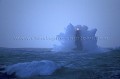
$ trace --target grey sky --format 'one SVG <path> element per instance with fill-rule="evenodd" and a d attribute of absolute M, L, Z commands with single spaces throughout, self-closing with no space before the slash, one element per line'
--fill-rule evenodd
<path fill-rule="evenodd" d="M 63 32 L 65 27 L 70 23 L 74 24 L 72 25 L 76 25 L 80 24 L 83 25 L 87 25 L 90 29 L 95 28 L 99 29 L 98 30 L 96 36 L 101 37 L 108 37 L 108 39 L 106 40 L 104 39 L 98 40 L 98 45 L 104 47 L 115 47 L 120 45 L 120 37 L 119 33 L 120 27 L 120 0 L 0 0 L 0 47 L 52 47 L 52 45 L 57 43 L 59 42 L 48 40 L 15 40 L 12 38 L 17 37 L 35 37 L 48 36 L 53 37 L 61 32 Z"/>

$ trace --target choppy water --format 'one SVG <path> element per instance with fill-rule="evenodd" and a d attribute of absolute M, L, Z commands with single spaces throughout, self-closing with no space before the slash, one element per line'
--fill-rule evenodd
<path fill-rule="evenodd" d="M 76 51 L 72 52 L 61 52 L 55 53 L 57 52 L 52 52 L 51 49 L 47 49 L 31 48 L 27 49 L 23 48 L 16 49 L 4 48 L 0 48 L 0 64 L 10 65 L 13 64 L 21 62 L 37 61 L 42 60 L 51 60 L 57 63 L 62 63 L 66 64 L 66 66 L 59 70 L 54 73 L 53 75 L 49 76 L 38 76 L 30 78 L 32 79 L 120 79 L 120 50 L 118 49 L 109 51 L 109 52 L 102 53 L 98 52 L 94 53 L 84 52 L 80 52 Z"/>

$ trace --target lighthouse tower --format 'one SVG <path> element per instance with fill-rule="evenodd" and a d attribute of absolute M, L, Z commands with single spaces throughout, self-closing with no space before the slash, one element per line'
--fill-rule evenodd
<path fill-rule="evenodd" d="M 81 38 L 80 28 L 78 26 L 75 31 L 75 40 L 76 50 L 82 50 L 83 49 L 82 45 Z"/>

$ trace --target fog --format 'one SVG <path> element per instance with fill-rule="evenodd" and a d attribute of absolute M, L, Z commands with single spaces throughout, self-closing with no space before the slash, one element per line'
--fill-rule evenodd
<path fill-rule="evenodd" d="M 52 47 L 54 43 L 55 44 L 59 43 L 58 42 L 57 40 L 46 40 L 36 39 L 34 38 L 45 37 L 49 37 L 53 38 L 61 32 L 64 32 L 64 30 L 70 22 L 74 25 L 87 25 L 90 29 L 97 28 L 97 32 L 96 36 L 101 38 L 102 39 L 98 39 L 98 46 L 105 47 L 116 47 L 120 45 L 120 37 L 119 33 L 120 25 L 120 0 L 0 0 L 0 47 L 26 47 L 31 47 L 36 48 L 43 47 L 41 48 L 48 47 Z M 24 38 L 22 39 L 15 39 L 17 38 Z M 103 38 L 108 38 L 106 39 Z"/>

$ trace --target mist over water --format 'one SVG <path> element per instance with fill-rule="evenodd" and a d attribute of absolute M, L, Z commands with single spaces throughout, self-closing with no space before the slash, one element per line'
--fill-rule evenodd
<path fill-rule="evenodd" d="M 0 79 L 8 79 L 8 76 L 10 77 L 9 79 L 13 79 L 12 76 L 14 76 L 14 79 L 120 79 L 120 47 L 115 49 L 111 48 L 109 49 L 106 47 L 115 47 L 120 46 L 120 37 L 119 33 L 120 25 L 120 0 L 0 0 L 0 12 L 1 10 L 0 17 L 0 56 Z M 63 27 L 68 25 L 63 32 Z M 55 44 L 52 49 L 53 44 Z M 67 23 L 72 22 L 70 24 Z M 104 49 L 101 47 L 105 47 Z"/>
<path fill-rule="evenodd" d="M 98 29 L 94 29 L 90 30 L 89 31 L 88 26 L 82 25 L 84 26 L 78 25 L 74 26 L 70 23 L 65 30 L 64 34 L 62 31 L 58 36 L 57 34 L 57 38 L 59 38 L 60 45 L 55 45 L 53 49 L 53 51 L 72 51 L 76 50 L 83 51 L 94 51 L 99 50 L 98 46 L 97 45 L 97 38 L 95 34 L 96 34 L 97 30 Z"/>

